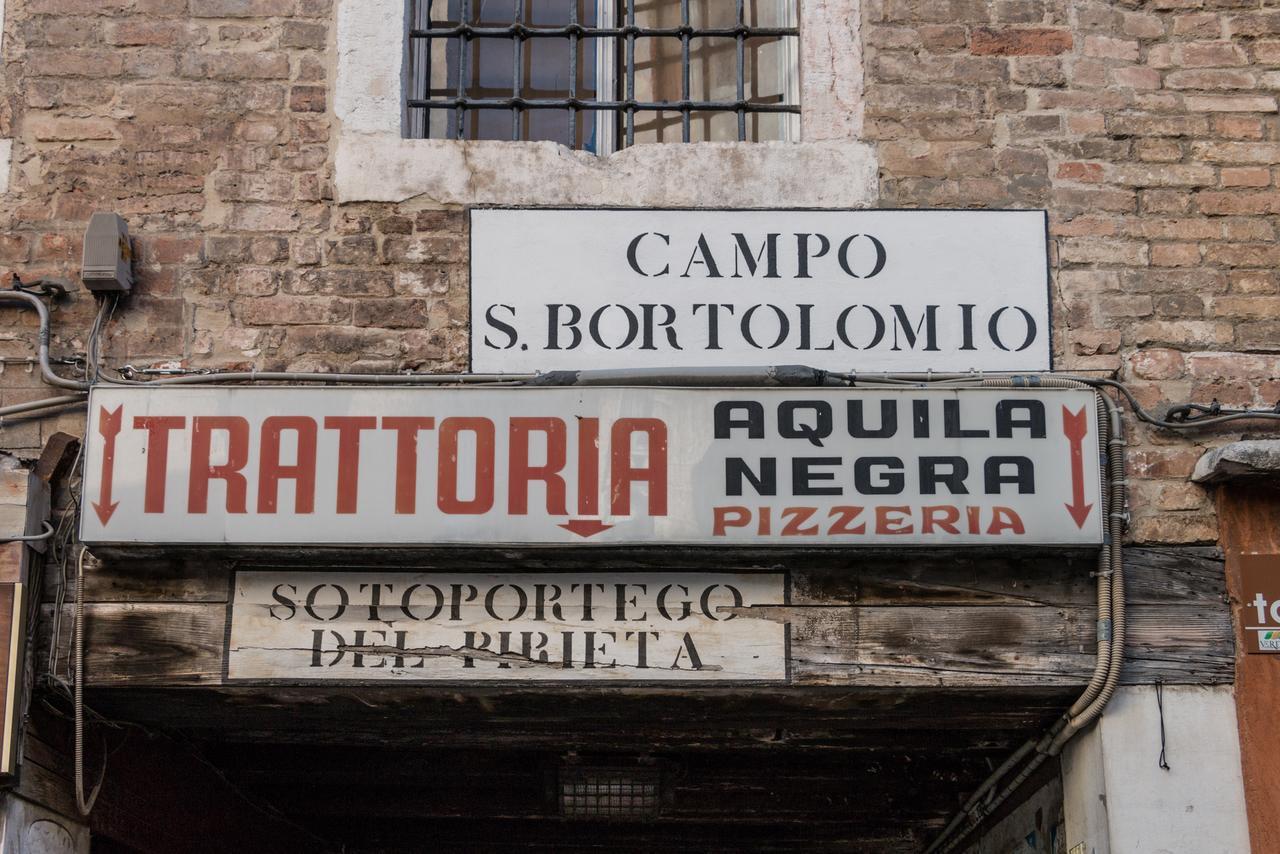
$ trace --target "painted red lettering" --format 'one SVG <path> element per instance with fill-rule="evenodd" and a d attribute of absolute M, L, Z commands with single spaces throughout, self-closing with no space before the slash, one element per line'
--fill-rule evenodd
<path fill-rule="evenodd" d="M 787 519 L 781 532 L 781 536 L 812 536 L 820 533 L 817 524 L 807 527 L 802 526 L 816 513 L 816 508 L 810 507 L 787 507 L 782 512 L 783 519 Z"/>
<path fill-rule="evenodd" d="M 509 438 L 508 510 L 511 515 L 524 515 L 528 513 L 528 496 L 530 483 L 535 480 L 545 483 L 547 514 L 552 515 L 567 515 L 565 480 L 560 474 L 566 464 L 566 425 L 561 418 L 542 418 L 514 417 L 510 419 Z M 546 463 L 538 466 L 529 465 L 531 432 L 542 432 L 546 437 Z"/>
<path fill-rule="evenodd" d="M 134 429 L 144 429 L 148 431 L 146 451 L 147 457 L 144 504 L 144 513 L 164 513 L 169 439 L 169 432 L 176 429 L 183 429 L 186 424 L 186 418 L 181 416 L 147 416 L 133 418 Z"/>
<path fill-rule="evenodd" d="M 739 528 L 746 527 L 751 517 L 751 512 L 747 507 L 737 506 L 730 506 L 713 508 L 713 536 L 725 536 L 728 528 Z"/>
<path fill-rule="evenodd" d="M 578 469 L 577 502 L 578 515 L 593 516 L 598 513 L 599 499 L 599 418 L 578 418 Z"/>
<path fill-rule="evenodd" d="M 896 535 L 913 533 L 914 528 L 909 522 L 911 508 L 907 506 L 877 506 L 875 514 L 876 519 L 875 528 L 877 534 Z"/>
<path fill-rule="evenodd" d="M 377 425 L 377 417 L 367 416 L 333 416 L 324 418 L 324 428 L 337 430 L 339 435 L 336 510 L 340 514 L 353 514 L 357 512 L 360 445 L 360 435 L 362 431 L 375 429 Z"/>
<path fill-rule="evenodd" d="M 650 516 L 665 516 L 667 512 L 667 427 L 660 419 L 620 419 L 614 423 L 611 433 L 611 512 L 616 515 L 630 515 L 632 486 L 638 482 L 646 482 L 648 489 L 648 512 Z M 632 466 L 632 436 L 643 432 L 648 438 L 647 462 L 643 467 Z"/>
<path fill-rule="evenodd" d="M 488 512 L 493 506 L 494 494 L 495 429 L 492 420 L 479 417 L 445 418 L 440 425 L 440 440 L 438 452 L 438 466 L 439 478 L 437 504 L 443 513 L 455 515 L 478 515 Z M 458 497 L 458 468 L 459 434 L 463 432 L 472 432 L 476 438 L 476 460 L 473 499 L 463 500 Z"/>
<path fill-rule="evenodd" d="M 864 508 L 859 506 L 833 506 L 827 516 L 835 519 L 828 532 L 829 535 L 861 535 L 866 533 L 866 526 L 864 522 L 853 527 L 853 522 L 857 520 Z"/>
<path fill-rule="evenodd" d="M 1015 534 L 1025 534 L 1025 527 L 1020 517 L 1012 508 L 1001 506 L 992 507 L 993 517 L 987 532 L 989 534 L 999 534 L 1006 530 L 1010 530 Z"/>
<path fill-rule="evenodd" d="M 277 513 L 280 480 L 293 480 L 295 485 L 294 512 L 298 514 L 308 514 L 314 511 L 317 426 L 313 418 L 305 416 L 272 416 L 264 419 L 261 430 L 261 457 L 258 487 L 258 512 L 266 514 Z M 295 461 L 291 464 L 281 463 L 280 456 L 282 434 L 286 431 L 295 432 L 297 440 Z"/>
<path fill-rule="evenodd" d="M 935 527 L 947 533 L 954 534 L 959 534 L 960 532 L 956 525 L 960 517 L 959 508 L 948 505 L 941 506 L 926 506 L 922 508 L 923 517 L 921 530 L 922 534 L 934 533 Z"/>
<path fill-rule="evenodd" d="M 188 513 L 200 514 L 207 513 L 209 480 L 220 479 L 226 481 L 226 510 L 230 513 L 247 513 L 247 482 L 241 471 L 247 462 L 249 453 L 249 425 L 245 418 L 237 416 L 195 416 L 193 420 L 192 449 L 188 493 Z M 212 433 L 218 429 L 228 433 L 226 462 L 216 466 L 211 463 Z"/>
<path fill-rule="evenodd" d="M 400 514 L 412 514 L 416 512 L 417 477 L 418 465 L 418 433 L 435 428 L 435 419 L 431 417 L 383 417 L 381 424 L 382 429 L 395 430 L 397 446 L 395 499 L 395 513 Z"/>

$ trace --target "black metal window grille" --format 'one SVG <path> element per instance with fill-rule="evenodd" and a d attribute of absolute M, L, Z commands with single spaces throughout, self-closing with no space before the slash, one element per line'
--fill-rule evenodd
<path fill-rule="evenodd" d="M 798 137 L 798 0 L 412 0 L 409 35 L 410 85 L 407 101 L 410 136 L 421 138 L 549 140 L 602 154 L 643 141 L 790 140 Z"/>
<path fill-rule="evenodd" d="M 659 814 L 660 800 L 659 792 L 660 774 L 656 768 L 598 768 L 562 767 L 560 773 L 560 803 L 562 816 L 573 818 L 622 818 L 655 817 Z"/>

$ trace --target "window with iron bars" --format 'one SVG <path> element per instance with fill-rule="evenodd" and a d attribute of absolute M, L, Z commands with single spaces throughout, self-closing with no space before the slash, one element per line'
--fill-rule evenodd
<path fill-rule="evenodd" d="M 407 101 L 410 136 L 417 138 L 551 141 L 603 155 L 640 142 L 793 141 L 799 139 L 798 0 L 412 0 L 409 36 L 410 84 Z"/>

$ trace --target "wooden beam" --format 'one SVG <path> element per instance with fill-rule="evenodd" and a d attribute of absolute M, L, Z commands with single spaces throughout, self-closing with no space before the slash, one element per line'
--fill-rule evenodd
<path fill-rule="evenodd" d="M 997 560 L 989 564 L 935 560 L 843 570 L 825 569 L 794 571 L 792 605 L 747 609 L 744 617 L 791 623 L 794 686 L 925 687 L 1074 686 L 1088 680 L 1094 665 L 1094 593 L 1089 562 L 1077 561 L 1065 570 L 1054 562 Z M 225 570 L 167 562 L 148 567 L 94 566 L 86 599 L 88 676 L 90 685 L 202 686 L 222 684 L 229 576 Z M 1211 684 L 1233 681 L 1234 648 L 1229 610 L 1223 599 L 1221 562 L 1205 549 L 1130 549 L 1126 564 L 1130 583 L 1128 647 L 1124 683 Z M 57 651 L 64 657 L 69 649 L 70 603 L 65 606 Z M 44 628 L 52 625 L 52 606 L 46 606 Z"/>

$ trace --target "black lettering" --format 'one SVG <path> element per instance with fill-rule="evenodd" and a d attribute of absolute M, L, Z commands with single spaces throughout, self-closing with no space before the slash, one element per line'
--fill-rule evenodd
<path fill-rule="evenodd" d="M 1029 458 L 1022 456 L 998 456 L 987 459 L 984 466 L 984 487 L 986 494 L 1002 494 L 1004 484 L 1016 484 L 1018 494 L 1035 494 L 1034 465 Z M 1013 474 L 1003 474 L 1004 466 L 1014 466 Z"/>
<path fill-rule="evenodd" d="M 515 346 L 518 341 L 518 335 L 516 329 L 511 325 L 497 318 L 494 313 L 497 308 L 506 309 L 514 320 L 516 310 L 512 305 L 499 304 L 490 306 L 486 309 L 485 318 L 487 323 L 492 327 L 507 337 L 507 343 L 503 344 L 496 343 L 486 335 L 484 342 L 487 347 L 506 350 Z"/>
<path fill-rule="evenodd" d="M 968 475 L 969 467 L 967 460 L 962 457 L 950 456 L 946 457 L 920 457 L 920 492 L 925 495 L 937 495 L 937 486 L 941 484 L 946 486 L 950 494 L 957 495 L 969 494 L 964 482 Z M 940 471 L 945 466 L 946 470 Z"/>

